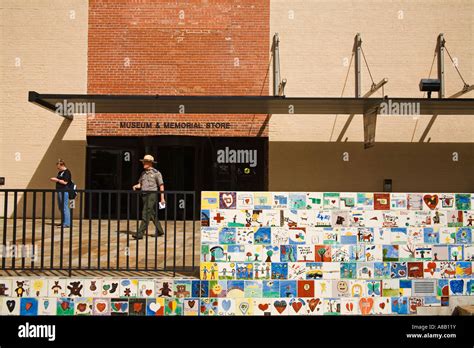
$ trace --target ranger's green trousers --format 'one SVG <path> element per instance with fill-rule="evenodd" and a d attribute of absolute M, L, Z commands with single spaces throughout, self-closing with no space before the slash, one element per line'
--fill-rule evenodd
<path fill-rule="evenodd" d="M 150 220 L 152 220 L 156 228 L 157 233 L 160 234 L 164 233 L 164 232 L 159 220 L 157 218 L 156 213 L 157 193 L 146 193 L 142 195 L 143 206 L 142 215 L 142 219 L 137 233 L 139 236 L 143 236 L 149 224 Z"/>

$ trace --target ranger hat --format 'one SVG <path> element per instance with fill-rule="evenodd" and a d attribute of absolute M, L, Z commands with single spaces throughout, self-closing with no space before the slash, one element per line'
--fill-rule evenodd
<path fill-rule="evenodd" d="M 145 155 L 143 159 L 140 159 L 141 162 L 146 162 L 157 163 L 154 159 L 154 157 L 150 155 Z"/>

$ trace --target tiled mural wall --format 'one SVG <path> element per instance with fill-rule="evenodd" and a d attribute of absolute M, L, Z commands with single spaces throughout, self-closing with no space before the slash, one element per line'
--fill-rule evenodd
<path fill-rule="evenodd" d="M 474 249 L 472 235 L 474 196 L 470 194 L 410 193 L 327 193 L 203 192 L 201 204 L 201 252 L 200 279 L 122 279 L 0 278 L 0 314 L 5 315 L 339 315 L 416 314 L 418 306 L 447 306 L 453 296 L 474 296 L 474 280 L 472 276 Z"/>

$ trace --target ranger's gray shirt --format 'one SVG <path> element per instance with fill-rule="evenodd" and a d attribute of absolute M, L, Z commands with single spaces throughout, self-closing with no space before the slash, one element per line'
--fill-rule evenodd
<path fill-rule="evenodd" d="M 143 171 L 138 181 L 141 186 L 141 190 L 144 191 L 158 191 L 159 187 L 159 186 L 164 184 L 163 181 L 162 175 L 157 169 L 153 168 L 151 168 L 151 169 Z"/>

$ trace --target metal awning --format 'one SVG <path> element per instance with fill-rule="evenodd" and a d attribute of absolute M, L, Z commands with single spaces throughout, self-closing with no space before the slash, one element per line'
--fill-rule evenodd
<path fill-rule="evenodd" d="M 334 114 L 363 115 L 364 127 L 364 148 L 373 147 L 375 142 L 376 119 L 378 114 L 413 115 L 474 115 L 474 98 L 445 98 L 439 99 L 417 98 L 372 98 L 362 97 L 358 98 L 318 97 L 252 96 L 172 96 L 150 95 L 92 95 L 70 94 L 40 94 L 30 90 L 29 95 L 29 101 L 70 119 L 74 113 L 81 114 L 87 113 L 146 114 L 253 114 L 310 114 L 321 115 Z M 69 112 L 69 106 L 73 111 Z"/>
<path fill-rule="evenodd" d="M 127 113 L 208 114 L 363 114 L 368 113 L 381 106 L 383 102 L 392 103 L 389 105 L 419 105 L 419 114 L 426 115 L 474 115 L 474 99 L 470 98 L 448 99 L 406 98 L 373 98 L 301 97 L 263 96 L 171 96 L 149 95 L 96 95 L 74 94 L 41 94 L 31 91 L 29 95 L 29 101 L 54 112 L 58 112 L 58 105 L 73 104 L 80 108 L 81 104 L 93 104 L 95 113 Z"/>

